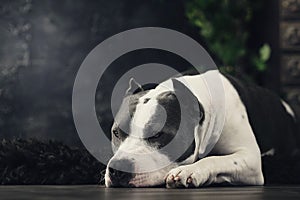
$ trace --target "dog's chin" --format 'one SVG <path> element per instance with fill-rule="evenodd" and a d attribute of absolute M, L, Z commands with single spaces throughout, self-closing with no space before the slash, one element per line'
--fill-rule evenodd
<path fill-rule="evenodd" d="M 134 178 L 129 181 L 130 188 L 131 187 L 160 187 L 164 186 L 165 182 L 164 179 L 164 175 L 160 175 L 156 173 L 152 174 L 153 173 L 143 173 L 141 174 L 136 174 Z"/>

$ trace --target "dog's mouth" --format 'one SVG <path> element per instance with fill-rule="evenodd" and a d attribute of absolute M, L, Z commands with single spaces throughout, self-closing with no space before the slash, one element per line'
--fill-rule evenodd
<path fill-rule="evenodd" d="M 129 179 L 122 179 L 122 177 L 115 177 L 111 175 L 108 176 L 110 177 L 106 177 L 107 179 L 106 187 L 119 188 L 160 188 L 165 187 L 165 183 L 164 178 L 162 175 L 160 176 L 158 172 L 155 173 L 151 173 L 131 174 L 131 178 Z"/>

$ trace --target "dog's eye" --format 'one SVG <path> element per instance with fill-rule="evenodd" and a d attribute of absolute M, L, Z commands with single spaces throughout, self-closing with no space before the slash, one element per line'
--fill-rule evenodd
<path fill-rule="evenodd" d="M 112 130 L 112 134 L 113 133 L 115 137 L 120 138 L 120 135 L 118 130 L 117 129 L 113 129 L 115 130 Z"/>
<path fill-rule="evenodd" d="M 155 138 L 159 138 L 163 133 L 164 132 L 160 132 L 154 135 Z"/>
<path fill-rule="evenodd" d="M 158 133 L 148 139 L 156 139 L 160 137 L 163 133 L 164 132 L 158 132 Z"/>

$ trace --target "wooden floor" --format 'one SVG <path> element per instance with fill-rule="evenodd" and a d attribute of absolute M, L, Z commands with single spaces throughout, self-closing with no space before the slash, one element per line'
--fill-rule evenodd
<path fill-rule="evenodd" d="M 0 199 L 3 200 L 13 199 L 24 200 L 48 200 L 52 199 L 59 200 L 78 200 L 76 199 L 101 200 L 119 199 L 128 200 L 142 200 L 159 199 L 170 200 L 183 199 L 187 200 L 191 199 L 200 200 L 204 199 L 213 200 L 215 199 L 220 200 L 249 200 L 261 200 L 265 199 L 270 200 L 281 200 L 300 199 L 300 186 L 276 186 L 254 187 L 219 187 L 195 189 L 175 189 L 153 188 L 125 189 L 127 188 L 105 188 L 98 186 L 0 186 Z"/>

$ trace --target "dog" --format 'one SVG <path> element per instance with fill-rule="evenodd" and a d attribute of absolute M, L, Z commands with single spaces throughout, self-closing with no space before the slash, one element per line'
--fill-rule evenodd
<path fill-rule="evenodd" d="M 295 139 L 297 132 L 297 121 L 295 113 L 287 103 L 268 90 L 251 84 L 244 83 L 231 76 L 222 74 L 217 70 L 210 70 L 204 73 L 193 75 L 186 75 L 171 78 L 150 89 L 145 90 L 134 79 L 130 79 L 130 84 L 111 129 L 112 137 L 112 145 L 114 156 L 110 159 L 105 172 L 105 187 L 150 187 L 164 185 L 168 188 L 197 187 L 219 184 L 244 185 L 264 185 L 264 176 L 262 170 L 262 156 L 279 155 L 290 155 L 298 149 Z M 219 78 L 223 86 L 224 98 L 221 102 L 211 100 L 212 94 L 207 89 L 205 78 L 213 75 Z M 140 88 L 134 92 L 133 92 L 133 88 Z"/>

